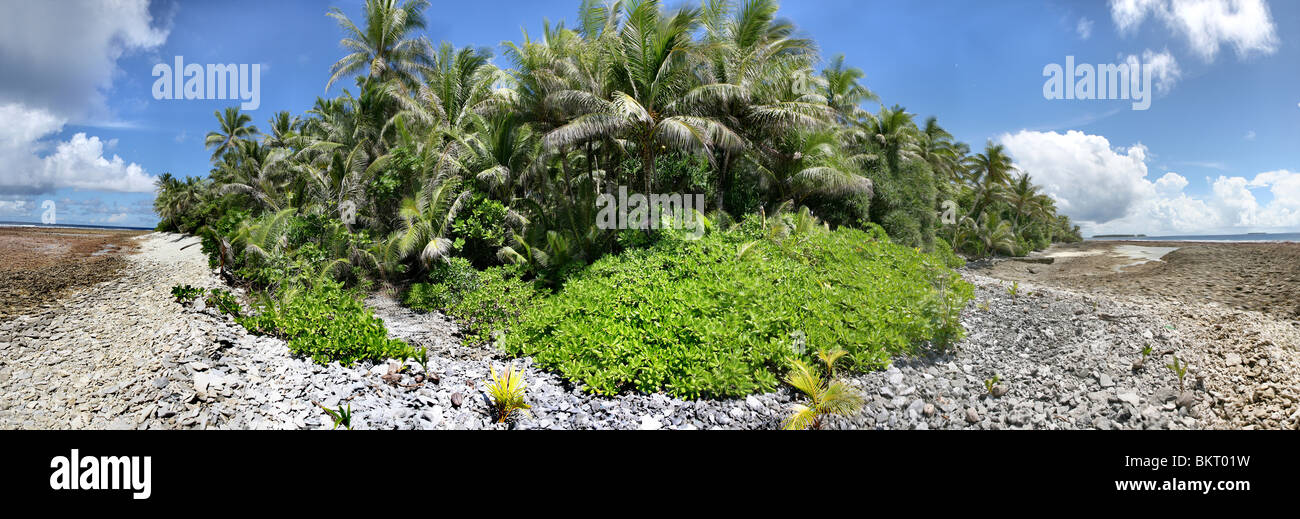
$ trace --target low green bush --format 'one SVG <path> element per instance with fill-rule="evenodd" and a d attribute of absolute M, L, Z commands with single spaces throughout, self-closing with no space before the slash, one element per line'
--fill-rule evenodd
<path fill-rule="evenodd" d="M 536 288 L 534 284 L 521 279 L 522 271 L 518 265 L 491 267 L 480 273 L 475 288 L 462 294 L 459 301 L 447 308 L 449 315 L 459 319 L 464 326 L 467 334 L 466 339 L 473 343 L 484 343 L 491 342 L 494 332 L 503 331 L 537 301 L 545 292 Z"/>
<path fill-rule="evenodd" d="M 465 294 L 477 289 L 479 282 L 479 273 L 467 259 L 452 256 L 447 262 L 437 262 L 431 267 L 429 277 L 430 283 L 417 283 L 411 286 L 404 299 L 404 304 L 411 308 L 422 311 L 445 310 L 459 303 Z"/>
<path fill-rule="evenodd" d="M 236 317 L 240 317 L 241 313 L 241 307 L 237 298 L 230 292 L 224 289 L 213 289 L 209 291 L 205 301 L 207 305 L 215 308 L 222 313 Z"/>
<path fill-rule="evenodd" d="M 605 257 L 568 281 L 557 295 L 515 309 L 520 311 L 502 345 L 509 353 L 532 356 L 539 365 L 556 370 L 598 394 L 612 394 L 627 390 L 668 393 L 685 398 L 733 397 L 775 388 L 791 357 L 811 358 L 811 349 L 838 346 L 847 351 L 843 366 L 860 372 L 886 366 L 890 355 L 914 352 L 918 346 L 935 339 L 947 342 L 961 335 L 957 316 L 974 289 L 944 265 L 938 257 L 892 243 L 878 226 L 865 231 L 843 228 L 833 231 L 815 230 L 776 240 L 756 239 L 764 230 L 747 221 L 738 232 L 711 234 L 698 241 L 666 240 L 652 247 Z M 488 296 L 482 303 L 499 304 L 500 298 Z"/>
<path fill-rule="evenodd" d="M 256 314 L 239 318 L 238 322 L 251 332 L 285 339 L 292 352 L 309 357 L 321 364 L 337 361 L 346 366 L 363 359 L 380 360 L 390 358 L 404 359 L 413 355 L 413 349 L 402 341 L 388 338 L 384 324 L 351 293 L 335 282 L 326 282 L 308 287 L 295 287 L 282 291 L 276 298 L 269 298 L 258 305 Z"/>

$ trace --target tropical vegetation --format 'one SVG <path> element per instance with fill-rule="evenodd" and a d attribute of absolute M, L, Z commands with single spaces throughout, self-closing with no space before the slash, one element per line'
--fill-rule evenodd
<path fill-rule="evenodd" d="M 961 336 L 956 315 L 970 298 L 970 288 L 951 271 L 965 256 L 1021 255 L 1056 241 L 1079 240 L 1078 231 L 998 144 L 974 153 L 930 117 L 918 123 L 915 112 L 881 102 L 843 55 L 824 63 L 815 43 L 779 14 L 776 0 L 705 0 L 702 5 L 669 8 L 656 0 L 580 1 L 575 23 L 544 23 L 542 33 L 502 43 L 501 51 L 432 43 L 422 33 L 432 12 L 428 0 L 367 0 L 359 19 L 333 8 L 346 51 L 321 82 L 344 87 L 338 96 L 319 98 L 307 113 L 276 112 L 261 131 L 237 107 L 216 112 L 217 128 L 204 140 L 214 164 L 206 177 L 160 177 L 155 205 L 160 230 L 199 234 L 212 263 L 228 281 L 258 294 L 239 319 L 248 329 L 285 338 L 292 350 L 322 362 L 410 357 L 415 350 L 393 339 L 359 300 L 374 289 L 397 293 L 412 309 L 445 311 L 465 324 L 471 341 L 491 342 L 511 353 L 528 356 L 596 392 L 665 391 L 687 397 L 732 396 L 774 388 L 791 367 L 788 338 L 796 330 L 823 345 L 844 348 L 846 370 L 869 370 L 924 345 L 945 347 Z M 706 235 L 694 241 L 671 229 L 607 229 L 598 224 L 596 199 L 624 187 L 641 193 L 703 193 Z"/>

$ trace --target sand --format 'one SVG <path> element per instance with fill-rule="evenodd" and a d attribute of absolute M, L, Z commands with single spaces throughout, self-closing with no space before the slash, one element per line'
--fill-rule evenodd
<path fill-rule="evenodd" d="M 1300 243 L 1126 242 L 1088 242 L 1054 247 L 1037 256 L 1054 258 L 1053 264 L 1039 264 L 1016 261 L 999 261 L 989 269 L 989 274 L 1002 279 L 1037 282 L 1070 288 L 1185 302 L 1216 303 L 1239 310 L 1256 311 L 1287 321 L 1300 321 Z"/>
<path fill-rule="evenodd" d="M 124 264 L 121 255 L 133 251 L 136 243 L 132 238 L 145 233 L 134 231 L 36 228 L 17 227 L 13 228 L 0 228 L 0 257 L 5 258 L 0 264 L 0 319 L 6 319 L 63 295 L 71 289 L 113 279 Z"/>

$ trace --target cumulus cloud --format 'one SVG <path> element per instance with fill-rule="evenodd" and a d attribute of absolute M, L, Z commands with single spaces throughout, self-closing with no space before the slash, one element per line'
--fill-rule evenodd
<path fill-rule="evenodd" d="M 1194 197 L 1187 194 L 1188 179 L 1176 172 L 1167 172 L 1154 181 L 1148 179 L 1147 148 L 1139 143 L 1128 147 L 1115 147 L 1103 136 L 1071 131 L 1065 133 L 1023 131 L 1001 136 L 999 140 L 1013 157 L 1018 168 L 1029 173 L 1057 202 L 1059 210 L 1080 223 L 1086 234 L 1143 233 L 1151 235 L 1300 229 L 1300 173 L 1284 170 L 1260 173 L 1252 179 L 1223 175 L 1206 180 L 1211 189 L 1206 197 Z M 1270 190 L 1272 201 L 1262 205 L 1254 190 Z"/>
<path fill-rule="evenodd" d="M 1208 62 L 1214 61 L 1222 46 L 1231 46 L 1239 58 L 1270 54 L 1278 49 L 1278 40 L 1275 27 L 1268 7 L 1264 0 L 1110 0 L 1112 18 L 1121 33 L 1133 33 L 1149 18 L 1158 20 L 1170 31 L 1184 38 L 1192 51 Z"/>
<path fill-rule="evenodd" d="M 4 16 L 0 18 L 0 69 L 5 71 L 0 77 L 0 104 L 20 102 L 30 109 L 39 109 L 58 117 L 78 122 L 88 118 L 108 118 L 104 93 L 111 88 L 114 77 L 120 74 L 116 61 L 128 53 L 156 49 L 165 42 L 169 30 L 156 26 L 150 13 L 148 0 L 122 0 L 111 2 L 95 0 L 61 0 L 54 1 L 15 2 L 6 6 Z"/>
<path fill-rule="evenodd" d="M 155 50 L 165 42 L 169 30 L 158 25 L 149 11 L 149 0 L 65 0 L 49 2 L 17 2 L 7 6 L 0 22 L 0 101 L 0 194 L 40 194 L 63 188 L 127 192 L 151 192 L 153 178 L 139 165 L 104 152 L 115 144 L 80 132 L 65 141 L 57 138 L 67 124 L 114 126 L 113 115 L 106 102 L 115 78 L 121 75 L 116 61 L 129 53 Z"/>
<path fill-rule="evenodd" d="M 1086 17 L 1082 17 L 1078 22 L 1076 26 L 1076 31 L 1081 39 L 1086 40 L 1090 38 L 1094 22 Z"/>
<path fill-rule="evenodd" d="M 1137 201 L 1152 196 L 1155 191 L 1153 184 L 1147 180 L 1146 149 L 1141 143 L 1125 149 L 1113 149 L 1105 137 L 1070 130 L 1063 134 L 1052 132 L 1021 131 L 1015 134 L 1004 135 L 999 139 L 1012 155 L 1020 169 L 1030 173 L 1057 202 L 1059 207 L 1073 218 L 1084 221 L 1105 222 L 1123 217 Z"/>
<path fill-rule="evenodd" d="M 0 194 L 35 194 L 48 193 L 61 188 L 122 192 L 152 192 L 155 178 L 136 163 L 129 163 L 114 153 L 111 157 L 105 156 L 105 148 L 112 148 L 112 142 L 101 141 L 98 137 L 77 133 L 68 141 L 57 142 L 47 138 L 60 132 L 65 121 L 43 110 L 26 108 L 18 104 L 0 105 L 0 120 L 8 124 L 0 124 L 0 164 L 5 165 L 0 171 Z"/>

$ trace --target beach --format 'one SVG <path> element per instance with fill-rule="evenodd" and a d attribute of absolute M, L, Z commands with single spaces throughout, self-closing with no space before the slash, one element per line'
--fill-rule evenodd
<path fill-rule="evenodd" d="M 76 287 L 91 285 L 114 278 L 124 264 L 122 254 L 133 251 L 134 243 L 131 238 L 144 233 L 137 231 L 28 227 L 0 227 L 0 257 L 5 258 L 0 264 L 0 319 L 19 314 L 25 310 L 44 303 Z"/>
<path fill-rule="evenodd" d="M 1026 261 L 1000 261 L 989 270 L 989 274 L 1003 279 L 1044 283 L 1088 291 L 1097 291 L 1120 295 L 1151 297 L 1185 303 L 1215 303 L 1241 310 L 1261 312 L 1284 320 L 1300 321 L 1300 243 L 1230 243 L 1155 241 L 1089 241 L 1081 243 L 1054 246 L 1049 250 L 1034 254 Z M 1050 257 L 1052 264 L 1031 263 Z M 1146 261 L 1158 257 L 1159 261 Z"/>
<path fill-rule="evenodd" d="M 170 298 L 170 287 L 181 283 L 210 288 L 224 286 L 197 247 L 198 238 L 156 233 L 115 242 L 134 252 L 109 254 L 123 263 L 113 279 L 66 289 L 57 296 L 0 323 L 0 428 L 188 429 L 193 428 L 276 429 L 330 428 L 331 422 L 319 406 L 352 405 L 354 427 L 373 429 L 477 429 L 506 427 L 493 421 L 484 385 L 490 367 L 511 364 L 524 368 L 532 410 L 513 427 L 551 429 L 764 429 L 777 427 L 798 398 L 786 388 L 733 400 L 685 400 L 658 394 L 592 395 L 524 359 L 511 359 L 490 346 L 463 344 L 457 324 L 438 313 L 418 314 L 379 293 L 366 302 L 386 322 L 390 335 L 430 349 L 431 381 L 396 372 L 396 362 L 321 365 L 290 355 L 283 340 L 249 334 L 231 318 L 201 304 L 181 305 Z M 828 419 L 829 429 L 1091 429 L 1296 428 L 1300 422 L 1297 356 L 1300 328 L 1271 314 L 1233 308 L 1217 301 L 1184 301 L 1121 288 L 1132 267 L 1146 280 L 1160 265 L 1130 266 L 1113 276 L 1102 263 L 1131 261 L 1090 252 L 1074 267 L 1062 259 L 1051 265 L 1005 260 L 963 268 L 963 276 L 976 286 L 976 298 L 960 315 L 967 336 L 951 350 L 895 359 L 890 369 L 846 376 L 844 382 L 864 396 L 867 404 L 856 414 Z M 1191 367 L 1183 383 L 1165 365 L 1176 356 Z M 1107 289 L 1091 290 L 1073 277 L 1109 278 Z M 997 376 L 1007 393 L 991 396 L 984 382 Z M 1154 352 L 1141 368 L 1134 367 L 1148 344 Z M 1185 391 L 1192 398 L 1188 406 L 1176 402 Z M 1093 246 L 1047 252 L 1088 252 Z M 55 265 L 31 259 L 37 270 Z"/>

